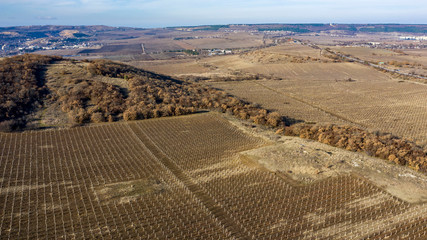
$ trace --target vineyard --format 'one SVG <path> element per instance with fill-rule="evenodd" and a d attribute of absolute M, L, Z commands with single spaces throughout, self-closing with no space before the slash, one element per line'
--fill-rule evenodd
<path fill-rule="evenodd" d="M 427 110 L 425 105 L 427 88 L 423 85 L 389 78 L 386 74 L 381 73 L 363 66 L 347 63 L 323 64 L 287 64 L 280 68 L 276 66 L 265 66 L 260 72 L 264 74 L 270 72 L 278 76 L 286 76 L 283 81 L 271 80 L 208 83 L 210 86 L 218 88 L 251 102 L 259 103 L 264 108 L 273 110 L 290 117 L 308 122 L 325 123 L 332 122 L 337 123 L 344 122 L 357 125 L 371 130 L 392 133 L 398 136 L 418 141 L 421 146 L 427 144 L 427 130 L 426 126 Z M 252 73 L 257 70 L 247 69 Z M 313 65 L 311 71 L 309 65 Z"/>
<path fill-rule="evenodd" d="M 309 105 L 294 97 L 295 96 L 286 95 L 263 86 L 260 81 L 254 81 L 250 82 L 248 81 L 243 83 L 239 82 L 235 82 L 231 83 L 227 82 L 223 82 L 209 83 L 213 86 L 233 94 L 242 98 L 259 104 L 266 109 L 273 109 L 282 115 L 291 117 L 295 119 L 302 120 L 307 122 L 330 123 L 334 122 L 337 123 L 346 123 L 346 121 L 327 113 L 321 109 Z"/>
<path fill-rule="evenodd" d="M 238 152 L 267 145 L 265 140 L 244 133 L 217 114 L 208 113 L 187 116 L 98 125 L 68 129 L 8 134 L 0 134 L 0 239 L 59 239 L 63 238 L 134 239 L 340 239 L 383 239 L 388 237 L 405 239 L 426 238 L 427 204 L 412 205 L 390 195 L 363 178 L 353 175 L 344 175 L 326 179 L 307 185 L 297 185 L 284 176 L 278 175 L 242 160 Z"/>
<path fill-rule="evenodd" d="M 236 72 L 242 76 L 249 75 L 272 76 L 268 78 L 248 79 L 244 81 L 230 81 L 206 82 L 210 87 L 218 88 L 246 101 L 260 104 L 263 108 L 279 112 L 281 115 L 306 122 L 323 124 L 334 123 L 340 124 L 344 123 L 350 124 L 370 130 L 391 133 L 400 137 L 409 139 L 424 147 L 427 146 L 427 114 L 426 104 L 426 86 L 393 78 L 389 75 L 360 64 L 347 62 L 321 62 L 312 60 L 320 57 L 318 50 L 295 44 L 288 44 L 274 47 L 262 49 L 238 56 L 234 55 L 203 59 L 203 63 L 195 61 L 177 62 L 170 61 L 159 64 L 141 62 L 137 65 L 160 72 L 177 76 L 187 76 L 192 75 L 215 79 L 218 75 L 229 76 Z M 307 59 L 310 56 L 310 61 L 297 62 L 288 60 L 289 56 Z M 286 55 L 283 59 L 279 59 L 281 55 Z"/>
<path fill-rule="evenodd" d="M 400 50 L 391 51 L 391 50 L 369 48 L 359 47 L 332 47 L 333 50 L 348 55 L 354 56 L 360 59 L 371 62 L 376 63 L 382 62 L 381 66 L 391 69 L 399 69 L 400 72 L 410 73 L 414 73 L 420 75 L 425 75 L 427 68 L 427 59 L 423 51 L 419 51 L 408 49 L 404 51 Z"/>
<path fill-rule="evenodd" d="M 340 124 L 344 123 L 360 127 L 367 130 L 393 134 L 399 137 L 408 139 L 423 147 L 427 147 L 427 111 L 425 103 L 427 99 L 427 89 L 424 85 L 400 79 L 361 64 L 348 62 L 334 62 L 323 59 L 320 50 L 297 44 L 289 43 L 273 47 L 260 49 L 239 55 L 214 57 L 200 60 L 180 62 L 169 61 L 160 63 L 146 62 L 132 63 L 157 72 L 175 75 L 176 77 L 192 75 L 209 79 L 205 84 L 222 90 L 246 101 L 259 104 L 266 109 L 279 112 L 283 116 L 311 123 L 327 124 L 332 123 Z M 355 56 L 386 57 L 394 56 L 412 58 L 422 61 L 424 56 L 421 51 L 408 56 L 386 50 L 366 50 L 368 53 L 357 53 L 361 48 L 342 48 L 343 52 L 352 50 Z M 254 75 L 260 75 L 259 79 L 249 78 L 240 81 L 215 81 L 221 75 L 225 77 L 237 72 L 239 76 Z M 417 53 L 421 57 L 414 57 Z"/>

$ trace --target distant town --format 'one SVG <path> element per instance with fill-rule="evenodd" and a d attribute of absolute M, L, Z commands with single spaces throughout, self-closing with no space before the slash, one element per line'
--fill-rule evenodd
<path fill-rule="evenodd" d="M 111 45 L 116 46 L 124 43 L 132 45 L 143 49 L 135 50 L 130 50 L 128 45 L 126 48 L 131 55 L 139 51 L 143 53 L 174 53 L 178 56 L 205 55 L 209 56 L 233 54 L 237 47 L 223 48 L 214 46 L 202 48 L 191 47 L 185 44 L 194 40 L 213 39 L 229 39 L 230 34 L 240 34 L 259 35 L 263 37 L 263 45 L 276 44 L 283 40 L 298 36 L 319 38 L 324 37 L 332 37 L 342 40 L 333 42 L 335 45 L 348 46 L 360 46 L 372 48 L 401 49 L 419 49 L 427 47 L 427 25 L 374 25 L 336 24 L 287 24 L 243 25 L 220 25 L 155 29 L 148 29 L 100 26 L 36 26 L 0 28 L 0 56 L 9 56 L 27 53 L 57 50 L 76 50 L 74 51 L 53 51 L 59 55 L 70 56 L 79 54 L 88 55 L 96 49 L 101 49 L 105 46 Z M 169 38 L 174 41 L 183 43 L 169 49 L 153 49 L 149 52 L 150 46 L 144 43 L 145 39 L 159 35 L 163 38 Z M 359 35 L 380 34 L 386 34 L 385 41 L 377 41 L 361 40 L 356 37 Z"/>

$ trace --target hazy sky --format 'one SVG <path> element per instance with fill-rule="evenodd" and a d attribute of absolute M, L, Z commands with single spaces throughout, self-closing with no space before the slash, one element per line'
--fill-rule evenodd
<path fill-rule="evenodd" d="M 145 27 L 157 27 L 191 25 L 246 23 L 395 23 L 410 23 L 427 24 L 427 1 L 423 0 L 282 0 L 182 0 L 0 0 L 0 26 L 39 25 L 99 25 Z"/>

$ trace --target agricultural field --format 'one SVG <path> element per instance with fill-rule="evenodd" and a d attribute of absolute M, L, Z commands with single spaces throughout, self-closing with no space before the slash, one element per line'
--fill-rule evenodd
<path fill-rule="evenodd" d="M 256 62 L 271 63 L 287 63 L 292 62 L 296 63 L 311 62 L 331 62 L 330 59 L 323 56 L 320 49 L 315 49 L 298 43 L 296 44 L 289 40 L 288 43 L 282 44 L 275 46 L 263 49 L 256 51 L 254 51 L 241 55 Z"/>
<path fill-rule="evenodd" d="M 413 73 L 419 75 L 427 75 L 427 51 L 423 49 L 412 49 L 392 51 L 391 50 L 370 48 L 362 47 L 330 47 L 335 51 L 350 55 L 358 58 L 364 60 L 376 63 L 383 62 L 383 66 L 389 69 L 396 70 L 405 73 Z"/>
<path fill-rule="evenodd" d="M 427 111 L 425 103 L 427 99 L 427 89 L 426 85 L 395 78 L 389 74 L 380 72 L 370 67 L 357 63 L 328 61 L 319 57 L 320 51 L 297 43 L 285 43 L 281 47 L 276 46 L 238 55 L 214 57 L 175 63 L 170 61 L 156 62 L 136 61 L 131 64 L 161 73 L 170 74 L 176 77 L 182 77 L 195 76 L 207 78 L 205 84 L 225 91 L 253 103 L 257 103 L 267 109 L 273 110 L 292 118 L 303 121 L 317 123 L 345 123 L 355 125 L 370 130 L 392 133 L 400 137 L 408 138 L 423 146 L 427 145 Z M 254 76 L 258 74 L 260 78 L 246 78 L 241 81 L 214 81 L 219 76 L 227 77 L 235 75 L 246 76 Z M 294 62 L 288 57 L 283 58 L 283 54 L 304 59 L 302 62 Z"/>
<path fill-rule="evenodd" d="M 281 82 L 266 81 L 260 83 L 264 88 L 268 88 L 272 92 L 281 93 L 285 96 L 290 93 L 295 94 L 300 101 L 308 104 L 308 110 L 314 107 L 331 114 L 345 121 L 373 130 L 379 130 L 383 132 L 390 132 L 402 137 L 411 138 L 423 145 L 426 143 L 427 130 L 425 121 L 427 110 L 424 103 L 426 100 L 426 93 L 427 89 L 423 85 L 407 82 L 400 82 L 394 81 L 361 83 L 355 82 L 335 82 L 331 81 L 327 82 L 308 83 L 305 85 L 300 82 L 292 84 L 284 84 Z M 247 96 L 240 95 L 235 91 L 236 96 L 244 97 L 251 99 L 250 92 L 246 92 Z"/>
<path fill-rule="evenodd" d="M 342 239 L 426 238 L 427 207 L 424 203 L 412 204 L 398 198 L 378 187 L 365 178 L 352 174 L 342 174 L 305 184 L 297 183 L 290 177 L 267 170 L 251 159 L 244 158 L 240 152 L 271 145 L 272 141 L 242 129 L 219 114 L 206 113 L 179 117 L 96 125 L 68 129 L 4 134 L 0 134 L 0 213 L 0 239 L 40 238 L 163 239 Z"/>
<path fill-rule="evenodd" d="M 355 43 L 378 42 L 382 42 L 390 44 L 400 44 L 405 43 L 405 41 L 401 41 L 395 33 L 389 33 L 379 32 L 374 34 L 370 33 L 365 33 L 359 32 L 355 34 L 350 34 L 350 35 L 337 31 L 336 32 L 322 33 L 317 34 L 309 33 L 299 35 L 298 38 L 299 39 L 323 45 L 333 46 L 338 45 L 343 45 Z"/>
<path fill-rule="evenodd" d="M 197 39 L 180 40 L 179 42 L 182 42 L 192 47 L 191 49 L 209 49 L 220 48 L 224 49 L 229 48 L 245 48 L 257 46 L 263 46 L 263 40 L 264 34 L 253 34 L 241 32 L 242 33 L 221 33 L 216 35 L 212 35 L 208 37 Z"/>
<path fill-rule="evenodd" d="M 149 150 L 145 139 L 137 136 L 132 128 L 139 125 L 113 124 L 93 127 L 64 130 L 1 135 L 2 150 L 1 167 L 1 234 L 1 239 L 34 238 L 155 238 L 227 238 L 227 232 L 181 180 L 153 154 L 154 149 Z M 231 133 L 223 136 L 238 144 L 248 147 L 256 145 L 257 141 Z M 223 129 L 224 123 L 218 122 L 215 127 L 215 119 L 211 119 L 211 126 L 214 122 L 213 130 Z M 192 122 L 184 117 L 176 122 Z M 210 120 L 207 116 L 198 120 Z M 225 128 L 221 131 L 225 133 L 229 129 Z M 223 146 L 226 151 L 231 147 Z M 196 227 L 195 222 L 201 226 Z"/>
<path fill-rule="evenodd" d="M 196 59 L 176 60 L 150 61 L 130 61 L 129 64 L 149 70 L 174 76 L 191 75 L 201 76 L 218 75 L 229 75 L 238 72 L 241 74 L 247 73 L 256 74 L 261 74 L 267 76 L 274 76 L 290 80 L 294 79 L 298 80 L 303 79 L 316 80 L 331 79 L 340 81 L 348 79 L 349 77 L 374 79 L 378 78 L 389 79 L 389 76 L 353 63 L 334 63 L 329 59 L 320 54 L 320 50 L 296 43 L 286 43 L 281 45 L 252 51 L 238 55 L 228 56 L 220 56 Z"/>
<path fill-rule="evenodd" d="M 109 34 L 103 33 L 97 36 L 95 41 L 91 42 L 92 46 L 86 47 L 46 50 L 41 50 L 35 51 L 36 54 L 47 55 L 61 55 L 67 57 L 71 56 L 76 59 L 106 58 L 123 61 L 127 61 L 135 59 L 140 60 L 152 60 L 176 58 L 178 56 L 186 58 L 187 56 L 176 53 L 183 50 L 206 49 L 242 49 L 260 47 L 266 44 L 272 43 L 272 39 L 264 39 L 264 34 L 256 34 L 244 32 L 231 33 L 229 32 L 205 31 L 200 31 L 188 32 L 180 30 L 166 29 L 158 29 L 156 30 L 139 30 L 113 31 Z M 144 52 L 142 49 L 142 44 L 144 47 Z"/>
<path fill-rule="evenodd" d="M 276 111 L 285 116 L 302 121 L 302 119 L 307 122 L 332 123 L 347 123 L 346 121 L 314 106 L 311 106 L 292 96 L 281 93 L 268 88 L 261 84 L 261 81 L 248 81 L 243 84 L 240 82 L 222 82 L 210 83 L 211 86 L 222 89 L 234 95 L 239 96 L 248 101 L 255 102 L 261 105 L 262 107 Z M 301 109 L 305 109 L 302 112 Z"/>
<path fill-rule="evenodd" d="M 422 145 L 426 143 L 427 130 L 426 128 L 427 110 L 425 106 L 427 88 L 423 85 L 415 83 L 392 80 L 364 81 L 359 79 L 354 82 L 327 80 L 314 82 L 309 80 L 305 81 L 301 79 L 292 81 L 273 81 L 269 80 L 261 81 L 223 83 L 225 82 L 209 83 L 211 86 L 223 89 L 239 97 L 262 104 L 266 109 L 274 109 L 291 117 L 303 120 L 321 123 L 334 122 L 344 122 L 357 125 L 372 130 L 379 130 L 383 132 L 389 132 L 402 137 L 411 138 Z M 334 118 L 324 118 L 325 114 Z M 323 114 L 318 114 L 319 110 Z M 252 86 L 250 90 L 246 89 Z"/>

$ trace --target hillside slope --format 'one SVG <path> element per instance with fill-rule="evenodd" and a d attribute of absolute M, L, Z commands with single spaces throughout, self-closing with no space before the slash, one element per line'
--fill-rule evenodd
<path fill-rule="evenodd" d="M 56 57 L 51 57 L 32 55 L 24 55 L 5 59 L 1 61 L 0 77 L 1 82 L 0 89 L 2 96 L 0 103 L 0 118 L 1 130 L 8 131 L 27 128 L 54 127 L 94 122 L 94 123 L 123 120 L 133 120 L 189 114 L 206 109 L 232 113 L 246 119 L 251 118 L 254 122 L 278 127 L 282 120 L 277 113 L 271 113 L 261 108 L 238 99 L 221 91 L 194 83 L 185 82 L 125 65 L 104 60 L 84 61 L 67 60 Z"/>
<path fill-rule="evenodd" d="M 41 107 L 42 102 L 41 101 L 47 97 L 48 91 L 45 85 L 44 80 L 40 75 L 45 65 L 59 59 L 60 58 L 53 57 L 29 55 L 24 55 L 11 58 L 7 58 L 0 61 L 0 127 L 4 130 L 10 129 L 11 130 L 24 127 L 27 121 L 27 115 L 31 114 L 35 109 Z"/>

